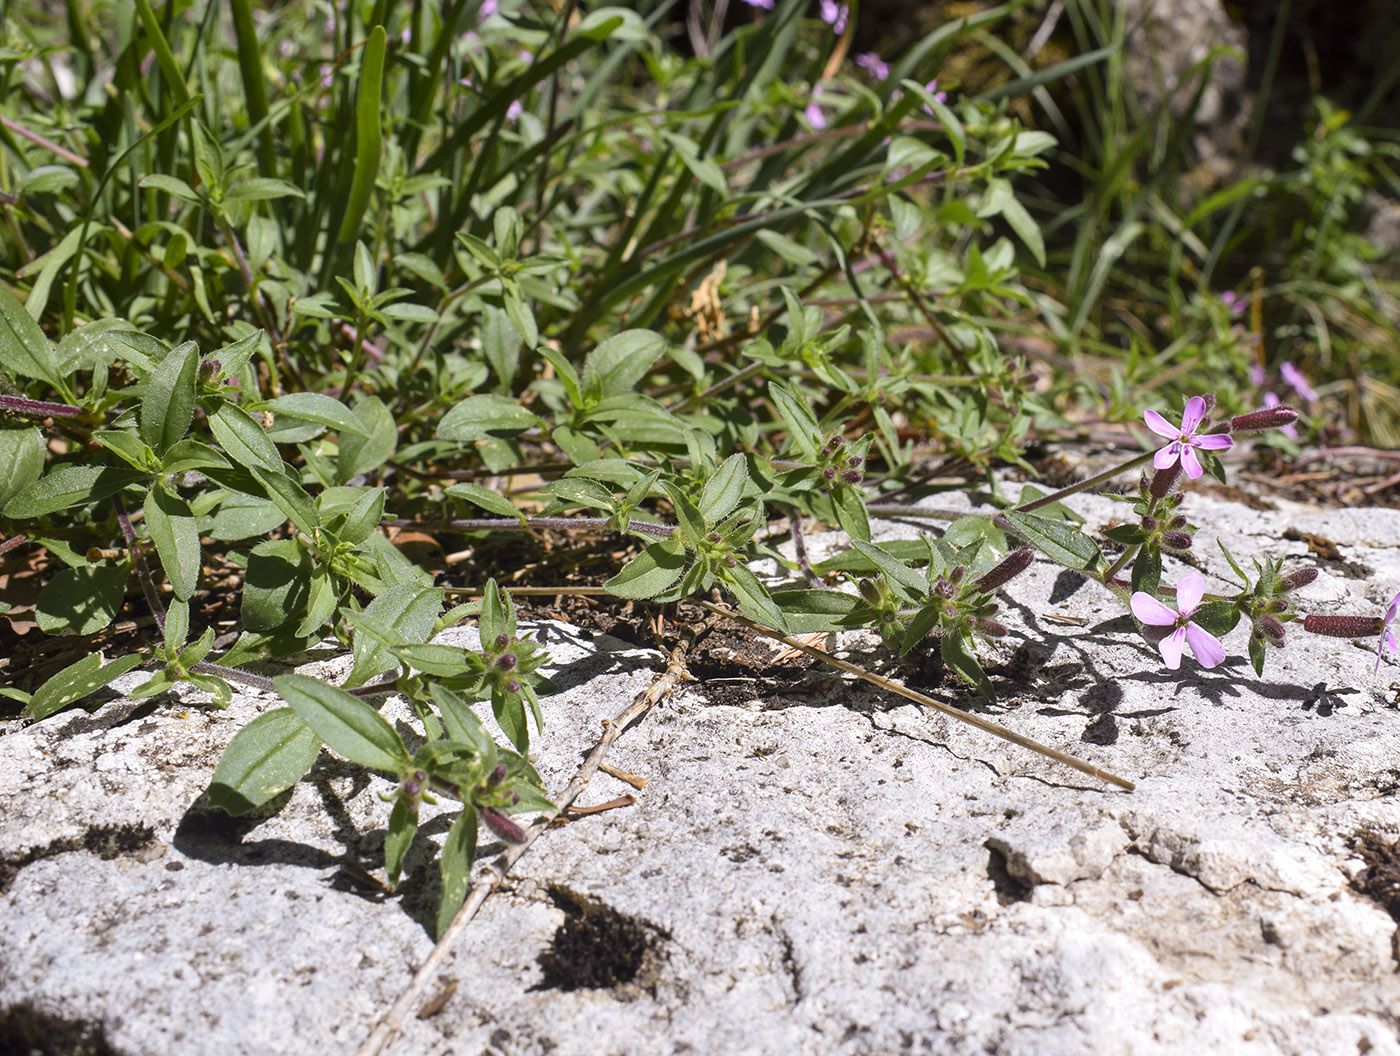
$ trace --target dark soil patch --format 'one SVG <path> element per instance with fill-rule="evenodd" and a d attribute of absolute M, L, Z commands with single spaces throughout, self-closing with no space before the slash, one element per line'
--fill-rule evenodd
<path fill-rule="evenodd" d="M 0 1011 L 0 1056 L 117 1056 L 117 1051 L 106 1038 L 103 1027 L 98 1023 L 66 1018 L 24 1003 Z"/>
<path fill-rule="evenodd" d="M 0 860 L 0 895 L 7 889 L 22 868 L 35 862 L 62 854 L 80 851 L 93 853 L 106 860 L 141 852 L 155 844 L 154 830 L 148 825 L 131 825 L 116 824 L 91 827 L 80 837 L 55 840 L 41 848 L 33 848 L 23 854 Z M 0 1030 L 0 1040 L 5 1036 Z"/>
<path fill-rule="evenodd" d="M 537 959 L 545 977 L 535 989 L 610 989 L 635 984 L 651 990 L 656 982 L 669 933 L 648 921 L 621 913 L 607 905 L 558 885 L 551 885 L 549 893 L 554 904 L 566 914 L 566 919 L 556 931 L 549 946 Z"/>

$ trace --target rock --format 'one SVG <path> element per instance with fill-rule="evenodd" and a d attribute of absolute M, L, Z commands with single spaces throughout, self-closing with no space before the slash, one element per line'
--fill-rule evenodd
<path fill-rule="evenodd" d="M 600 773 L 583 800 L 594 805 L 630 792 L 637 801 L 546 832 L 448 957 L 426 1018 L 410 1018 L 391 1052 L 549 1054 L 676 1052 L 1022 1054 L 1215 1053 L 1400 1054 L 1394 876 L 1400 875 L 1400 719 L 1393 659 L 1373 678 L 1374 645 L 1307 636 L 1295 624 L 1263 680 L 1253 676 L 1236 630 L 1221 668 L 1164 671 L 1155 650 L 1123 625 L 1115 597 L 1039 562 L 1010 585 L 1002 614 L 1013 633 L 984 655 L 1002 696 L 994 707 L 935 675 L 906 674 L 926 691 L 1139 782 L 1125 794 L 940 715 L 824 670 L 750 672 L 752 683 L 700 683 L 665 701 L 617 742 L 608 761 L 648 780 L 641 791 Z M 223 713 L 171 697 L 70 710 L 40 724 L 5 723 L 0 741 L 1 1024 L 12 1036 L 79 1037 L 92 1049 L 149 1056 L 355 1050 L 432 949 L 433 848 L 444 827 L 427 815 L 397 894 L 379 884 L 389 782 L 326 754 L 275 810 L 241 820 L 205 812 L 199 798 L 231 734 L 276 698 L 242 692 Z M 1394 510 L 1319 511 L 1277 498 L 1262 512 L 1203 491 L 1187 501 L 1201 532 L 1194 554 L 1214 587 L 1231 582 L 1213 535 L 1243 559 L 1270 554 L 1314 562 L 1302 533 L 1327 536 L 1366 577 L 1328 570 L 1303 595 L 1317 611 L 1374 613 L 1400 586 L 1400 535 Z M 550 789 L 563 788 L 602 726 L 652 679 L 657 656 L 562 624 L 546 624 L 556 685 L 535 759 Z M 1094 527 L 1123 511 L 1100 497 L 1075 498 Z M 868 638 L 850 638 L 854 659 L 885 663 Z M 912 524 L 878 522 L 877 539 L 915 535 Z M 837 537 L 811 533 L 808 546 L 818 555 Z M 303 669 L 334 678 L 343 660 Z M 408 722 L 407 710 L 390 700 L 385 717 Z"/>

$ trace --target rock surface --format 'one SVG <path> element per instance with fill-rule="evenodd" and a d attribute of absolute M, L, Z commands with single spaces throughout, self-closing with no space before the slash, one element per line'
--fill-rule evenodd
<path fill-rule="evenodd" d="M 390 1053 L 1179 1053 L 1400 1054 L 1398 917 L 1400 913 L 1400 719 L 1394 661 L 1372 678 L 1373 646 L 1291 633 L 1262 681 L 1251 672 L 1238 629 L 1221 668 L 1164 671 L 1153 647 L 1111 621 L 1124 614 L 1113 596 L 1040 563 L 1011 585 L 1005 611 L 1013 635 L 988 659 L 1003 699 L 990 709 L 946 682 L 930 691 L 1139 782 L 1136 793 L 1119 792 L 948 719 L 815 666 L 795 680 L 705 681 L 666 701 L 618 741 L 608 761 L 649 780 L 642 792 L 599 774 L 585 804 L 633 792 L 638 802 L 547 831 L 467 931 L 440 978 L 453 989 L 433 1015 L 409 1020 Z M 224 713 L 172 698 L 109 701 L 92 714 L 76 709 L 35 725 L 6 724 L 0 742 L 0 884 L 0 1033 L 53 1052 L 65 1030 L 95 1051 L 147 1056 L 353 1051 L 432 949 L 428 838 L 442 841 L 443 826 L 426 823 L 399 894 L 388 897 L 362 869 L 379 867 L 390 783 L 324 754 L 277 813 L 255 820 L 202 813 L 197 800 L 232 733 L 276 698 L 243 692 Z M 1306 611 L 1378 613 L 1400 584 L 1400 510 L 1321 510 L 1276 500 L 1263 512 L 1205 493 L 1189 499 L 1201 566 L 1218 588 L 1228 570 L 1211 537 L 1218 534 L 1238 557 L 1334 552 L 1304 596 Z M 558 665 L 537 761 L 549 788 L 562 789 L 608 718 L 650 683 L 657 655 L 559 624 L 541 625 Z M 1090 497 L 1075 504 L 1100 526 L 1124 508 Z M 876 538 L 915 535 L 914 525 L 883 522 Z M 335 661 L 303 669 L 333 677 Z"/>

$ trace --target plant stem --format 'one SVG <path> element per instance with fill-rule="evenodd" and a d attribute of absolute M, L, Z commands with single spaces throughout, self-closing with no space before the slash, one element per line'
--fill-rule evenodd
<path fill-rule="evenodd" d="M 1114 468 L 1110 469 L 1031 502 L 1013 507 L 1014 512 L 1030 512 L 1051 504 L 1069 496 L 1105 482 L 1120 474 L 1144 464 L 1154 457 L 1155 452 L 1146 452 Z"/>
<path fill-rule="evenodd" d="M 436 524 L 407 518 L 383 522 L 390 527 L 464 531 L 526 531 L 542 529 L 604 531 L 617 532 L 616 526 L 607 518 L 577 517 L 538 517 L 521 519 L 499 518 L 456 519 Z M 632 520 L 629 531 L 661 538 L 670 538 L 675 526 Z"/>

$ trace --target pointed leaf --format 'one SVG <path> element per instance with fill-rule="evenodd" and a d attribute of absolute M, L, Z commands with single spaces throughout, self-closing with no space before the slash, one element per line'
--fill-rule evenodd
<path fill-rule="evenodd" d="M 143 507 L 147 529 L 160 558 L 162 567 L 177 598 L 187 601 L 197 589 L 201 567 L 201 547 L 196 522 L 187 503 L 181 498 L 166 491 L 164 486 L 158 484 L 149 491 Z"/>
<path fill-rule="evenodd" d="M 139 654 L 130 654 L 104 665 L 100 653 L 91 653 L 48 679 L 33 694 L 23 713 L 24 717 L 36 721 L 47 717 L 88 695 L 138 666 L 145 658 Z"/>
<path fill-rule="evenodd" d="M 312 766 L 321 749 L 321 739 L 293 709 L 284 707 L 259 715 L 236 733 L 225 750 L 215 770 L 208 793 L 212 805 L 235 816 L 261 806 L 294 785 Z"/>
<path fill-rule="evenodd" d="M 639 599 L 652 598 L 666 590 L 683 574 L 686 564 L 686 550 L 678 540 L 668 539 L 653 543 L 625 565 L 620 572 L 603 584 L 609 593 L 619 597 Z"/>
<path fill-rule="evenodd" d="M 437 921 L 436 935 L 440 938 L 451 924 L 466 897 L 469 885 L 471 868 L 475 858 L 477 841 L 477 818 L 475 809 L 469 804 L 464 804 L 461 812 L 454 821 L 449 831 L 441 853 L 440 866 L 442 892 Z"/>
<path fill-rule="evenodd" d="M 196 387 L 199 358 L 197 347 L 191 342 L 187 342 L 168 352 L 152 373 L 139 409 L 138 422 L 141 438 L 160 455 L 184 436 L 191 422 L 196 399 Z"/>
<path fill-rule="evenodd" d="M 301 674 L 287 674 L 273 680 L 277 691 L 328 747 L 348 760 L 372 769 L 397 773 L 410 764 L 411 760 L 397 732 L 370 704 L 338 688 Z"/>

